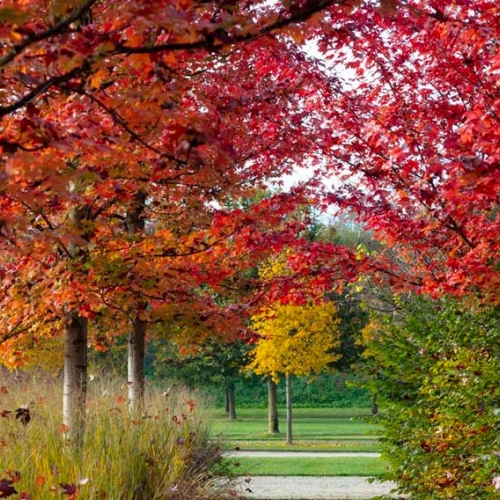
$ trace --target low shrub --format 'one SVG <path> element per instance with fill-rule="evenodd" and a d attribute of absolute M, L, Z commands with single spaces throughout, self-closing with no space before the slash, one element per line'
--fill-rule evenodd
<path fill-rule="evenodd" d="M 219 445 L 208 440 L 208 431 L 198 401 L 189 393 L 183 390 L 168 391 L 154 390 L 146 398 L 143 415 L 137 418 L 130 418 L 127 406 L 126 387 L 116 388 L 115 384 L 92 382 L 89 393 L 85 442 L 80 450 L 64 439 L 61 424 L 61 383 L 52 379 L 17 380 L 10 378 L 0 384 L 0 418 L 2 431 L 0 435 L 0 497 L 15 500 L 41 500 L 63 498 L 70 500 L 140 500 L 179 499 L 202 500 L 220 499 L 231 496 L 230 481 L 220 481 L 219 476 L 226 472 Z"/>

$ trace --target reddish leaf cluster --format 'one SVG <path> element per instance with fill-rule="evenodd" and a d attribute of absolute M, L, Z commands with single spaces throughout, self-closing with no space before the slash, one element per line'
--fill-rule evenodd
<path fill-rule="evenodd" d="M 499 265 L 498 211 L 500 90 L 498 85 L 500 13 L 495 2 L 489 0 L 456 2 L 452 1 L 432 2 L 414 0 L 400 5 L 390 13 L 366 6 L 336 20 L 334 27 L 335 35 L 320 33 L 319 49 L 330 53 L 331 71 L 340 73 L 330 86 L 335 102 L 326 113 L 328 121 L 328 172 L 343 181 L 326 195 L 328 200 L 354 212 L 407 262 L 406 269 L 428 292 L 460 294 L 467 293 L 495 294 L 499 284 Z"/>

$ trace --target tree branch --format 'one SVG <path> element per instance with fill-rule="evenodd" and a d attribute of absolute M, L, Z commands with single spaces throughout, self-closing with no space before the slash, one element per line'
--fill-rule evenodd
<path fill-rule="evenodd" d="M 138 133 L 131 129 L 127 122 L 123 119 L 117 111 L 109 107 L 95 96 L 86 92 L 78 89 L 76 92 L 87 97 L 108 114 L 112 117 L 115 122 L 119 125 L 130 135 L 132 139 L 136 141 L 151 151 L 163 158 L 166 158 L 178 164 L 185 164 L 185 162 L 180 160 L 179 159 L 164 152 L 152 145 L 142 138 Z"/>
<path fill-rule="evenodd" d="M 17 110 L 24 106 L 51 87 L 59 85 L 68 81 L 84 72 L 88 71 L 90 68 L 90 63 L 86 60 L 79 66 L 64 74 L 50 78 L 17 101 L 8 106 L 0 107 L 0 118 Z"/>
<path fill-rule="evenodd" d="M 83 4 L 68 16 L 52 26 L 38 33 L 30 33 L 21 41 L 13 46 L 10 52 L 9 52 L 0 58 L 0 68 L 6 65 L 10 62 L 25 49 L 32 44 L 50 37 L 59 34 L 72 23 L 83 17 L 86 13 L 98 0 L 85 0 Z"/>
<path fill-rule="evenodd" d="M 224 39 L 218 38 L 216 33 L 220 28 L 219 24 L 210 32 L 201 33 L 199 39 L 193 42 L 184 42 L 146 46 L 133 47 L 122 44 L 116 45 L 114 52 L 124 54 L 137 54 L 152 53 L 166 51 L 191 50 L 203 48 L 214 48 L 218 49 L 222 47 L 235 45 L 239 43 L 251 41 L 276 31 L 284 28 L 289 25 L 304 22 L 311 18 L 314 14 L 322 11 L 331 6 L 344 4 L 344 0 L 319 0 L 308 2 L 304 8 L 297 8 L 292 14 L 287 17 L 279 15 L 277 20 L 261 28 L 255 32 L 241 33 L 241 32 L 231 36 L 229 33 L 225 33 Z"/>

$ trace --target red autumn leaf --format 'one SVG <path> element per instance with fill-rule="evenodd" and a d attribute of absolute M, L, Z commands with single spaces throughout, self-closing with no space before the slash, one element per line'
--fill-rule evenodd
<path fill-rule="evenodd" d="M 75 484 L 71 483 L 60 483 L 61 491 L 61 493 L 65 495 L 73 496 L 75 495 L 77 491 L 77 487 Z"/>
<path fill-rule="evenodd" d="M 14 482 L 9 479 L 0 479 L 0 498 L 7 498 L 17 493 L 16 489 L 13 487 L 13 483 Z"/>
<path fill-rule="evenodd" d="M 69 426 L 65 425 L 66 424 L 61 424 L 59 427 L 59 433 L 64 434 L 68 433 L 69 429 Z"/>

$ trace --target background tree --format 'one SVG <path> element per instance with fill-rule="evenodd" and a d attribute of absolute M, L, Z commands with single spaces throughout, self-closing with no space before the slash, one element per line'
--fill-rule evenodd
<path fill-rule="evenodd" d="M 207 338 L 203 343 L 198 339 L 194 339 L 197 343 L 186 343 L 187 339 L 180 337 L 169 340 L 159 341 L 155 351 L 154 376 L 178 382 L 189 387 L 206 390 L 211 384 L 224 394 L 225 408 L 228 418 L 232 420 L 237 418 L 235 390 L 235 380 L 241 377 L 241 371 L 245 365 L 246 355 L 250 347 L 248 341 L 238 337 L 234 339 L 222 338 Z"/>
<path fill-rule="evenodd" d="M 277 383 L 280 374 L 285 376 L 287 387 L 287 429 L 286 440 L 287 444 L 292 444 L 292 412 L 291 383 L 290 376 L 295 375 L 301 376 L 321 372 L 340 356 L 333 351 L 339 346 L 337 310 L 332 302 L 312 302 L 304 305 L 288 304 L 277 304 L 252 317 L 252 327 L 261 337 L 250 355 L 252 359 L 247 368 L 258 374 L 270 376 Z"/>
<path fill-rule="evenodd" d="M 268 409 L 268 434 L 279 434 L 279 418 L 277 394 L 277 383 L 272 376 L 267 376 L 267 391 L 268 399 L 267 403 Z"/>

